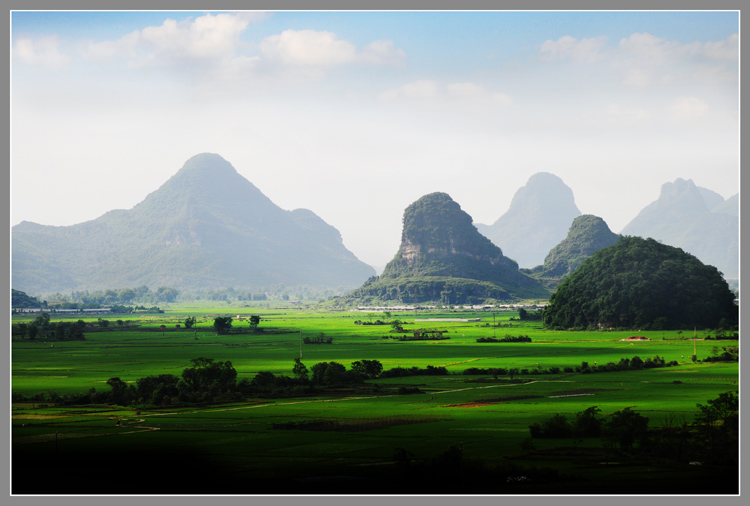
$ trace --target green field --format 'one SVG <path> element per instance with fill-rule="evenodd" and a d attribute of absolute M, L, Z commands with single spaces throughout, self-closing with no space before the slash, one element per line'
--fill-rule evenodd
<path fill-rule="evenodd" d="M 577 413 L 596 405 L 604 418 L 628 407 L 648 418 L 650 429 L 692 422 L 702 404 L 724 392 L 738 392 L 739 363 L 692 363 L 693 349 L 700 360 L 715 354 L 714 348 L 738 343 L 703 339 L 711 331 L 683 332 L 574 332 L 542 330 L 539 322 L 520 322 L 515 312 L 392 313 L 409 334 L 418 329 L 446 331 L 447 340 L 400 342 L 390 325 L 354 324 L 386 318 L 382 313 L 315 311 L 303 308 L 256 309 L 182 305 L 158 315 L 111 315 L 108 329 L 92 328 L 83 341 L 17 340 L 12 342 L 12 425 L 14 493 L 149 493 L 322 494 L 439 493 L 531 494 L 664 493 L 737 493 L 738 479 L 729 466 L 697 465 L 671 458 L 655 459 L 618 451 L 598 438 L 529 439 L 529 425 L 562 413 L 572 420 Z M 384 378 L 298 397 L 248 398 L 238 402 L 160 407 L 100 405 L 63 406 L 52 403 L 49 395 L 81 394 L 92 389 L 109 392 L 108 379 L 116 376 L 129 383 L 146 376 L 170 373 L 178 376 L 199 356 L 233 363 L 238 381 L 264 371 L 291 376 L 293 360 L 301 356 L 308 368 L 319 362 L 336 361 L 349 368 L 354 360 L 380 360 L 385 370 L 397 367 L 446 367 L 449 375 Z M 679 365 L 652 369 L 586 374 L 561 372 L 566 367 L 603 364 L 637 356 L 645 360 L 656 355 Z M 211 325 L 216 315 L 232 315 L 234 329 L 248 329 L 248 333 L 217 336 Z M 517 377 L 461 374 L 471 367 L 528 369 Z M 30 478 L 24 470 L 42 460 L 57 471 L 47 482 Z M 477 337 L 530 336 L 532 343 L 476 343 Z M 333 339 L 332 344 L 301 345 L 301 339 L 322 334 Z M 417 322 L 422 318 L 481 318 L 481 322 Z M 260 332 L 250 334 L 246 316 L 261 314 Z M 198 318 L 195 329 L 175 328 L 188 314 Z M 123 489 L 122 472 L 132 466 L 140 471 Z M 418 388 L 421 393 L 399 396 L 398 387 Z M 535 369 L 561 368 L 558 374 L 533 374 Z M 621 342 L 632 334 L 647 337 L 649 341 Z"/>

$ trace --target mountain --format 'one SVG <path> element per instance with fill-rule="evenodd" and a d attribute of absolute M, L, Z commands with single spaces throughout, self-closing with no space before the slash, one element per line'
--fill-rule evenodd
<path fill-rule="evenodd" d="M 469 303 L 482 303 L 489 300 L 515 300 L 520 298 L 547 297 L 549 293 L 539 282 L 520 272 L 517 263 L 504 256 L 500 248 L 478 232 L 472 224 L 472 218 L 446 193 L 433 193 L 424 196 L 406 208 L 404 213 L 401 244 L 395 256 L 386 266 L 380 277 L 368 280 L 362 287 L 347 295 L 346 301 L 363 300 L 396 301 L 409 303 L 416 302 L 437 301 L 448 304 Z"/>
<path fill-rule="evenodd" d="M 650 237 L 669 245 L 681 248 L 697 257 L 704 263 L 715 266 L 728 278 L 739 278 L 739 230 L 738 195 L 726 201 L 717 199 L 715 192 L 697 187 L 692 180 L 678 179 L 671 183 L 666 183 L 662 186 L 659 198 L 647 206 L 629 223 L 621 231 L 622 235 Z"/>
<path fill-rule="evenodd" d="M 662 244 L 653 239 L 623 235 L 614 245 L 601 249 L 585 260 L 577 270 L 561 282 L 550 298 L 550 302 L 544 313 L 545 326 L 562 329 L 579 328 L 618 327 L 659 330 L 666 329 L 727 328 L 737 324 L 739 307 L 734 303 L 734 295 L 715 267 L 703 263 L 694 256 L 678 248 Z"/>
<path fill-rule="evenodd" d="M 739 194 L 736 194 L 712 208 L 711 211 L 714 213 L 728 214 L 739 218 Z"/>
<path fill-rule="evenodd" d="M 611 231 L 603 219 L 592 215 L 581 215 L 573 220 L 566 238 L 553 248 L 546 257 L 543 265 L 538 266 L 531 270 L 532 276 L 541 279 L 547 279 L 555 286 L 563 278 L 575 271 L 583 262 L 587 258 L 600 249 L 616 244 L 619 236 Z"/>
<path fill-rule="evenodd" d="M 572 220 L 582 214 L 575 204 L 572 190 L 558 177 L 550 173 L 540 172 L 531 176 L 526 185 L 520 188 L 513 197 L 509 210 L 492 225 L 477 224 L 476 229 L 504 251 L 507 256 L 517 261 L 521 267 L 530 268 L 542 264 L 548 252 L 556 245 L 565 238 Z"/>
<path fill-rule="evenodd" d="M 29 296 L 24 292 L 15 289 L 11 289 L 11 308 L 38 308 L 42 307 L 42 302 L 37 299 L 37 298 Z"/>
<path fill-rule="evenodd" d="M 12 228 L 12 282 L 14 288 L 34 293 L 84 289 L 97 289 L 136 286 L 169 286 L 180 289 L 223 287 L 261 287 L 275 284 L 320 286 L 350 289 L 374 274 L 375 270 L 360 261 L 344 247 L 339 232 L 309 210 L 286 211 L 277 206 L 219 155 L 204 153 L 190 158 L 178 172 L 131 210 L 113 210 L 94 220 L 72 226 L 56 227 L 23 222 Z"/>

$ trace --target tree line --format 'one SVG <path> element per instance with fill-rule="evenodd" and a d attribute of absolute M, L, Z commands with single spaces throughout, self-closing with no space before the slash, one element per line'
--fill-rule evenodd
<path fill-rule="evenodd" d="M 739 461 L 739 397 L 732 391 L 719 394 L 717 398 L 708 400 L 706 404 L 695 404 L 700 409 L 692 423 L 676 424 L 671 416 L 660 428 L 650 428 L 648 418 L 628 407 L 613 413 L 607 417 L 600 417 L 601 410 L 596 405 L 577 413 L 571 421 L 563 414 L 556 414 L 547 419 L 529 426 L 530 439 L 553 438 L 572 438 L 576 446 L 582 438 L 602 438 L 605 444 L 619 453 L 653 457 L 681 462 L 691 461 L 724 466 L 736 466 Z M 527 449 L 534 449 L 533 441 L 526 440 L 523 446 Z"/>

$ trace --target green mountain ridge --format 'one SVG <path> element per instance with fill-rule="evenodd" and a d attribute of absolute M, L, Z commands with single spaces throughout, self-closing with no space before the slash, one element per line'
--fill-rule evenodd
<path fill-rule="evenodd" d="M 565 277 L 572 273 L 589 257 L 598 250 L 615 244 L 619 236 L 611 231 L 602 218 L 592 215 L 583 215 L 574 219 L 570 227 L 567 237 L 552 249 L 548 254 L 543 265 L 538 266 L 528 271 L 535 278 L 546 281 L 547 286 L 554 287 Z"/>

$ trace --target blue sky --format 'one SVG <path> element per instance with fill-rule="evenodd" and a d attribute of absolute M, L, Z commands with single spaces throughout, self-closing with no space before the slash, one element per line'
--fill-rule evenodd
<path fill-rule="evenodd" d="M 277 204 L 286 209 L 308 207 L 340 231 L 346 247 L 379 270 L 399 248 L 402 209 L 427 192 L 446 191 L 479 223 L 492 223 L 506 211 L 514 194 L 535 172 L 554 172 L 573 190 L 579 210 L 602 217 L 616 233 L 658 196 L 661 185 L 682 176 L 727 198 L 739 191 L 739 14 L 735 12 L 178 12 L 70 12 L 13 12 L 12 17 L 12 225 L 24 220 L 53 225 L 67 225 L 93 219 L 113 208 L 131 208 L 172 175 L 192 155 L 206 151 L 219 153 Z M 100 191 L 113 182 L 117 189 Z"/>

